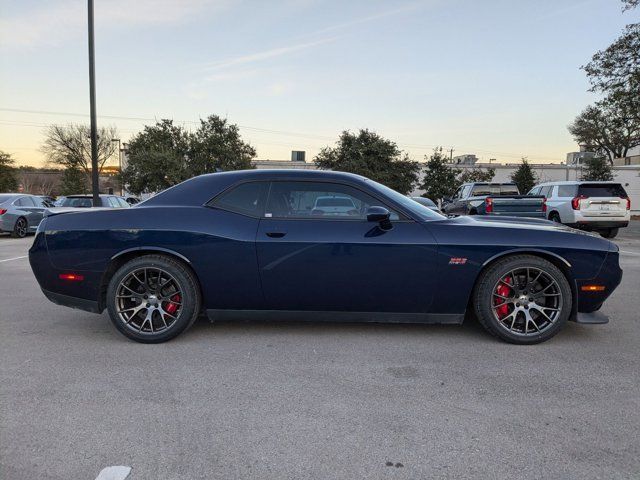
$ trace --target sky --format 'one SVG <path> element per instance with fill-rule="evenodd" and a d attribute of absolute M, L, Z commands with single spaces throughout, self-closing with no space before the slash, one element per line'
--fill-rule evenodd
<path fill-rule="evenodd" d="M 415 160 L 422 160 L 437 146 L 454 149 L 453 155 L 474 153 L 483 161 L 516 162 L 524 155 L 533 163 L 558 163 L 578 148 L 565 127 L 595 98 L 580 67 L 618 36 L 625 24 L 639 20 L 637 11 L 622 13 L 618 0 L 275 0 L 271 1 L 193 0 L 95 0 L 97 107 L 99 125 L 116 125 L 123 143 L 153 121 L 167 117 L 193 130 L 200 118 L 215 113 L 238 125 L 243 138 L 256 148 L 259 159 L 288 160 L 291 150 L 305 150 L 309 161 L 323 146 L 334 145 L 341 131 L 368 128 L 392 140 Z M 89 108 L 86 9 L 85 0 L 0 0 L 0 150 L 10 153 L 19 164 L 42 166 L 46 160 L 40 149 L 47 124 L 88 122 Z"/>

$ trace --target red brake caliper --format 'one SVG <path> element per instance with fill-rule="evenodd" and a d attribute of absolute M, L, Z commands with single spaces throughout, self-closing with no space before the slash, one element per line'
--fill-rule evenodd
<path fill-rule="evenodd" d="M 171 297 L 170 298 L 171 302 L 169 303 L 165 309 L 167 313 L 172 314 L 174 314 L 177 310 L 180 304 L 172 302 L 180 302 L 181 298 L 179 294 L 177 294 Z"/>
<path fill-rule="evenodd" d="M 509 313 L 509 305 L 506 303 L 504 298 L 494 296 L 494 305 L 500 305 L 496 309 L 497 316 L 501 319 L 505 318 Z M 504 277 L 497 287 L 495 293 L 504 297 L 509 297 L 511 292 L 511 288 L 505 284 L 511 285 L 512 281 L 511 277 Z"/>

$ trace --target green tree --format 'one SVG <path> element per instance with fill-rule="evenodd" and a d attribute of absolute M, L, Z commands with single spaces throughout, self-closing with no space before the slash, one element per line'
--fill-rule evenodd
<path fill-rule="evenodd" d="M 581 179 L 584 181 L 612 181 L 614 178 L 611 166 L 604 157 L 595 157 L 585 160 L 586 169 L 583 170 Z"/>
<path fill-rule="evenodd" d="M 535 171 L 531 167 L 526 158 L 522 158 L 522 162 L 516 170 L 511 174 L 510 178 L 517 186 L 521 194 L 525 194 L 533 188 L 538 181 L 538 177 Z"/>
<path fill-rule="evenodd" d="M 420 168 L 418 162 L 412 161 L 397 147 L 396 143 L 381 136 L 367 129 L 361 129 L 357 134 L 346 131 L 342 132 L 335 147 L 324 147 L 313 160 L 319 169 L 327 169 L 358 174 L 372 179 L 404 194 L 410 193 L 418 179 L 418 175 Z"/>
<path fill-rule="evenodd" d="M 191 137 L 189 160 L 189 174 L 196 175 L 215 172 L 219 170 L 223 171 L 249 169 L 253 168 L 252 161 L 256 156 L 256 150 L 242 140 L 237 125 L 229 124 L 227 120 L 211 114 L 206 120 L 201 119 L 199 127 Z"/>
<path fill-rule="evenodd" d="M 60 195 L 69 195 L 86 193 L 87 189 L 87 178 L 83 171 L 76 167 L 67 167 L 63 172 L 61 179 L 60 190 Z"/>
<path fill-rule="evenodd" d="M 474 168 L 472 169 L 464 169 L 461 174 L 457 177 L 458 187 L 464 183 L 481 182 L 491 182 L 495 176 L 495 168 L 489 168 L 485 170 L 481 168 Z"/>
<path fill-rule="evenodd" d="M 157 192 L 190 178 L 187 162 L 190 146 L 190 135 L 183 127 L 174 125 L 172 120 L 164 119 L 151 126 L 145 126 L 143 131 L 134 136 L 128 145 L 127 154 L 127 164 L 121 175 L 122 180 L 128 190 L 136 194 L 140 194 L 144 192 Z"/>
<path fill-rule="evenodd" d="M 440 202 L 444 197 L 449 197 L 453 194 L 460 184 L 457 176 L 462 174 L 460 169 L 453 168 L 444 154 L 442 148 L 441 147 L 434 149 L 434 151 L 429 158 L 425 157 L 426 161 L 425 170 L 422 184 L 420 188 L 426 191 L 422 196 L 426 197 L 435 202 Z"/>
<path fill-rule="evenodd" d="M 625 96 L 619 97 L 615 93 L 587 108 L 567 127 L 577 143 L 599 154 L 607 157 L 611 163 L 614 158 L 625 157 L 630 149 L 640 144 L 640 117 L 634 107 Z M 640 102 L 636 103 L 640 109 Z"/>
<path fill-rule="evenodd" d="M 16 171 L 13 165 L 15 163 L 10 154 L 0 151 L 0 192 L 11 192 L 16 190 L 18 186 L 17 183 Z"/>
<path fill-rule="evenodd" d="M 88 125 L 77 124 L 70 124 L 68 125 L 52 125 L 45 131 L 45 140 L 42 146 L 41 150 L 50 162 L 65 168 L 77 168 L 84 172 L 90 181 L 92 168 L 91 155 L 90 129 Z M 103 127 L 98 129 L 98 166 L 100 172 L 105 163 L 117 153 L 117 144 L 114 140 L 118 138 L 116 127 Z"/>
<path fill-rule="evenodd" d="M 188 132 L 182 126 L 174 125 L 172 120 L 164 119 L 151 126 L 147 126 L 130 141 L 127 152 L 127 165 L 121 174 L 121 178 L 128 190 L 136 194 L 163 190 L 178 183 L 197 175 L 223 170 L 250 169 L 256 154 L 255 150 L 241 139 L 238 128 L 217 116 L 213 115 L 202 121 L 195 133 Z"/>

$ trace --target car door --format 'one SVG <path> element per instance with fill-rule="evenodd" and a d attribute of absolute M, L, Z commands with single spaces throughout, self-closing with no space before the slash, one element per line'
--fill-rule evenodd
<path fill-rule="evenodd" d="M 273 181 L 271 185 L 267 204 L 257 232 L 256 243 L 259 269 L 267 308 L 275 310 L 372 312 L 428 312 L 431 304 L 435 279 L 436 244 L 434 239 L 424 226 L 395 211 L 378 198 L 356 187 L 341 183 L 310 181 Z M 317 197 L 349 198 L 356 207 L 349 211 L 322 211 L 321 207 L 315 207 Z M 370 206 L 381 206 L 390 209 L 392 226 L 391 230 L 383 230 L 378 223 L 366 221 L 366 212 Z"/>
<path fill-rule="evenodd" d="M 447 214 L 453 215 L 458 214 L 459 206 L 459 201 L 462 193 L 463 187 L 460 187 L 451 198 L 451 202 L 443 206 L 443 211 Z"/>
<path fill-rule="evenodd" d="M 23 212 L 22 215 L 26 218 L 29 231 L 35 231 L 43 217 L 44 207 L 38 205 L 37 207 L 33 197 L 28 196 L 22 196 L 14 202 L 14 205 Z"/>

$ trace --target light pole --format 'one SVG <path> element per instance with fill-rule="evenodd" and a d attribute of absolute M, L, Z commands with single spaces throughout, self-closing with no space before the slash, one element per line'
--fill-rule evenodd
<path fill-rule="evenodd" d="M 120 194 L 122 197 L 123 193 L 122 171 L 122 157 L 121 140 L 118 138 L 116 138 L 111 140 L 113 142 L 117 142 L 118 146 L 118 158 L 119 174 Z"/>
<path fill-rule="evenodd" d="M 91 149 L 92 183 L 93 205 L 101 205 L 99 195 L 99 182 L 98 159 L 97 136 L 96 102 L 95 95 L 95 68 L 94 27 L 94 9 L 93 0 L 88 0 L 88 38 L 89 60 L 90 105 L 90 127 Z"/>

